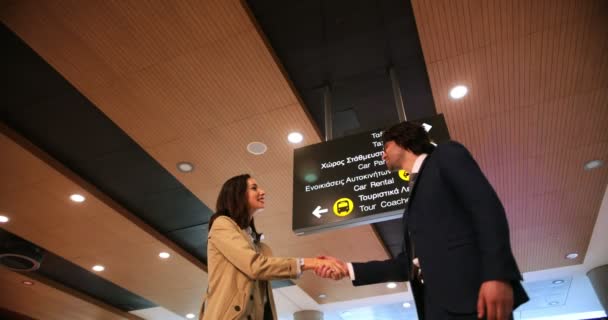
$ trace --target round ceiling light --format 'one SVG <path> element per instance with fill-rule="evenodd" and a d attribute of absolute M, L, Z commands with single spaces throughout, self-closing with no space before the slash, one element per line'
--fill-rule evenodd
<path fill-rule="evenodd" d="M 79 194 L 72 194 L 70 197 L 70 199 L 74 202 L 81 203 L 85 201 L 85 197 Z"/>
<path fill-rule="evenodd" d="M 0 223 L 6 223 L 10 220 L 7 216 L 1 215 L 0 216 Z"/>
<path fill-rule="evenodd" d="M 267 150 L 268 149 L 266 145 L 264 143 L 255 141 L 248 144 L 247 147 L 248 152 L 254 155 L 260 155 L 264 154 Z"/>
<path fill-rule="evenodd" d="M 101 265 L 96 265 L 92 267 L 92 270 L 97 272 L 101 272 L 105 270 L 105 267 Z"/>
<path fill-rule="evenodd" d="M 168 259 L 170 256 L 170 254 L 166 252 L 161 252 L 160 254 L 159 252 L 159 257 L 162 259 Z"/>
<path fill-rule="evenodd" d="M 468 92 L 468 88 L 467 87 L 462 85 L 458 85 L 451 89 L 450 94 L 450 96 L 454 99 L 460 99 L 464 97 Z"/>
<path fill-rule="evenodd" d="M 601 160 L 592 160 L 586 163 L 585 162 L 584 168 L 586 171 L 596 169 L 602 166 L 604 162 Z"/>
<path fill-rule="evenodd" d="M 23 282 L 22 280 L 22 284 L 27 285 L 25 286 L 30 286 L 34 285 L 34 282 L 28 280 L 24 280 Z"/>
<path fill-rule="evenodd" d="M 180 172 L 187 173 L 192 172 L 194 169 L 194 167 L 192 163 L 183 161 L 177 163 L 177 168 Z"/>
<path fill-rule="evenodd" d="M 288 135 L 288 141 L 291 143 L 295 144 L 299 143 L 303 141 L 303 136 L 301 133 L 297 132 L 293 132 Z"/>
<path fill-rule="evenodd" d="M 557 280 L 552 281 L 552 284 L 557 284 L 555 285 L 562 284 L 564 283 L 564 280 L 559 279 Z"/>
<path fill-rule="evenodd" d="M 386 286 L 388 287 L 386 288 L 393 289 L 397 287 L 397 284 L 393 282 L 388 283 Z"/>
<path fill-rule="evenodd" d="M 318 296 L 320 299 L 324 299 L 327 298 L 327 295 L 325 294 L 321 294 Z"/>
<path fill-rule="evenodd" d="M 411 306 L 412 305 L 408 302 L 404 302 L 406 303 L 403 303 L 403 307 L 406 308 L 410 308 Z"/>
<path fill-rule="evenodd" d="M 577 258 L 578 257 L 578 253 L 570 253 L 565 256 L 567 258 L 565 259 L 573 260 Z"/>
<path fill-rule="evenodd" d="M 186 318 L 191 319 L 192 319 L 196 316 L 194 314 L 190 313 L 186 315 Z"/>
<path fill-rule="evenodd" d="M 552 301 L 548 303 L 550 304 L 548 305 L 554 306 L 559 304 L 559 302 L 557 301 Z"/>

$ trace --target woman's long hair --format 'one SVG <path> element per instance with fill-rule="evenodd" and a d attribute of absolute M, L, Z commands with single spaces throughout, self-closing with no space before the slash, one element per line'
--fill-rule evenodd
<path fill-rule="evenodd" d="M 249 213 L 249 208 L 247 200 L 248 179 L 252 176 L 248 174 L 242 174 L 229 179 L 223 184 L 216 203 L 216 211 L 209 220 L 209 230 L 210 230 L 215 219 L 220 216 L 227 216 L 237 223 L 238 226 L 242 229 L 246 229 L 247 227 L 251 227 L 256 242 L 259 241 L 261 234 L 258 234 L 256 230 L 253 218 L 250 218 Z"/>

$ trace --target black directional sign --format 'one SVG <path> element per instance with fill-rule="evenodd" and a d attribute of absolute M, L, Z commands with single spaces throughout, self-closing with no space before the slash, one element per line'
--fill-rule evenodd
<path fill-rule="evenodd" d="M 409 195 L 409 174 L 403 171 L 397 172 L 389 172 L 382 158 L 383 147 L 381 130 L 372 131 L 296 149 L 294 153 L 293 227 L 294 232 L 299 235 L 318 231 L 378 222 L 401 217 Z M 424 126 L 434 143 L 440 143 L 449 140 L 449 134 L 443 115 L 438 115 L 431 118 L 414 121 Z"/>

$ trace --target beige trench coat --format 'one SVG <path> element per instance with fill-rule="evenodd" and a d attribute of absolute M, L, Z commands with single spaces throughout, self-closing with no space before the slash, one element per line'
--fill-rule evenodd
<path fill-rule="evenodd" d="M 267 287 L 268 297 L 273 315 L 273 319 L 277 319 L 275 306 L 272 291 L 267 280 L 296 278 L 298 274 L 297 258 L 286 258 L 272 257 L 272 252 L 267 245 L 259 243 L 260 250 L 256 251 L 248 234 L 243 230 L 231 219 L 225 216 L 220 216 L 214 222 L 208 236 L 208 246 L 207 251 L 208 257 L 209 287 L 206 296 L 206 302 L 203 306 L 199 319 L 209 320 L 238 319 L 244 318 L 248 303 L 252 297 L 254 280 L 261 280 L 259 285 Z M 264 309 L 264 301 L 255 301 L 252 311 L 253 315 Z"/>

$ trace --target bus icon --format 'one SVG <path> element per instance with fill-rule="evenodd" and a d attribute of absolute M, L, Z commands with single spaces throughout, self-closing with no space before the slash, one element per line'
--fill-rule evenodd
<path fill-rule="evenodd" d="M 349 201 L 345 200 L 341 201 L 340 200 L 337 204 L 337 209 L 338 213 L 347 212 L 349 212 L 350 208 L 350 206 Z"/>
<path fill-rule="evenodd" d="M 351 199 L 347 198 L 341 198 L 337 200 L 336 200 L 333 205 L 333 211 L 335 215 L 339 217 L 343 217 L 349 215 L 352 211 L 353 213 L 354 206 L 353 202 Z"/>

